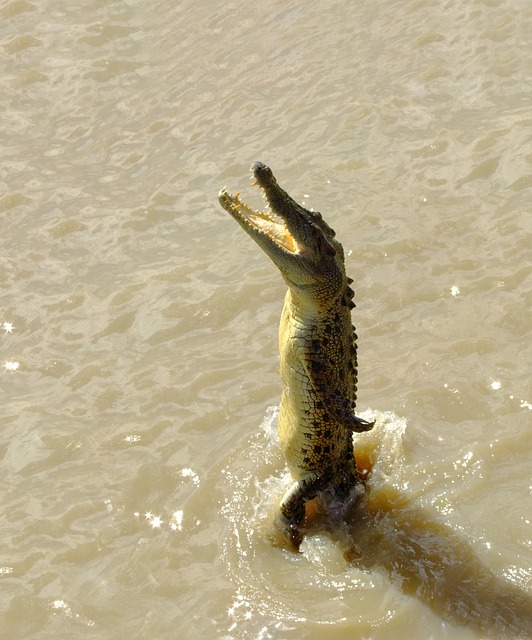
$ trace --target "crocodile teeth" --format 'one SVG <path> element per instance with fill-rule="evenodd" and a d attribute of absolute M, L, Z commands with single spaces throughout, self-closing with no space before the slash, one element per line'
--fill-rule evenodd
<path fill-rule="evenodd" d="M 267 238 L 278 246 L 291 253 L 299 253 L 299 246 L 287 228 L 282 218 L 270 210 L 260 211 L 256 211 L 239 198 L 239 193 L 232 195 L 224 188 L 218 193 L 221 205 L 239 221 L 255 232 L 265 235 Z"/>

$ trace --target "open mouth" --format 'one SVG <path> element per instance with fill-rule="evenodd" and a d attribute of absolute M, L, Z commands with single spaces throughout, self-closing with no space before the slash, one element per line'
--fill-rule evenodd
<path fill-rule="evenodd" d="M 253 209 L 239 198 L 239 193 L 232 195 L 224 187 L 219 193 L 219 200 L 222 207 L 239 222 L 250 230 L 253 235 L 265 236 L 269 240 L 283 250 L 293 254 L 300 253 L 300 247 L 288 229 L 286 224 L 283 218 L 271 210 L 257 211 Z"/>

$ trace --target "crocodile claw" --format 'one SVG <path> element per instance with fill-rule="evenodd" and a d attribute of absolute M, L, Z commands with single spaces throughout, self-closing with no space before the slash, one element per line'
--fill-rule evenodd
<path fill-rule="evenodd" d="M 370 431 L 375 425 L 375 420 L 371 421 L 368 421 L 359 417 L 355 415 L 353 418 L 353 431 L 358 433 Z"/>

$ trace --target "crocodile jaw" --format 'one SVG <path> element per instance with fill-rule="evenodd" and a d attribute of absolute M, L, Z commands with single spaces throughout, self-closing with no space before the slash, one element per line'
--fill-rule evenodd
<path fill-rule="evenodd" d="M 301 247 L 290 232 L 285 222 L 280 216 L 269 210 L 259 211 L 253 209 L 239 198 L 239 193 L 232 195 L 224 187 L 219 193 L 219 201 L 221 205 L 242 227 L 267 253 L 297 255 L 301 253 Z"/>

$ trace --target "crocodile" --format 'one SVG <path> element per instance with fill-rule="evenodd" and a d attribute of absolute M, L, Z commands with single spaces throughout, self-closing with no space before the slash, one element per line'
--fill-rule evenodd
<path fill-rule="evenodd" d="M 262 211 L 257 211 L 240 199 L 240 194 L 232 195 L 224 187 L 219 193 L 219 203 L 253 239 L 276 265 L 288 286 L 279 328 L 280 370 L 283 385 L 278 421 L 279 445 L 292 477 L 293 482 L 281 500 L 275 523 L 289 545 L 298 548 L 302 540 L 302 527 L 307 502 L 324 493 L 344 502 L 362 483 L 354 457 L 353 432 L 369 431 L 374 424 L 355 415 L 357 380 L 357 335 L 351 321 L 354 292 L 350 285 L 354 282 L 346 276 L 344 251 L 333 230 L 323 219 L 320 213 L 305 208 L 293 200 L 279 185 L 270 168 L 261 162 L 255 162 L 250 166 L 255 186 L 259 186 L 268 206 Z"/>

